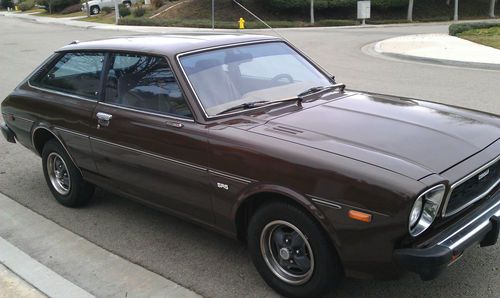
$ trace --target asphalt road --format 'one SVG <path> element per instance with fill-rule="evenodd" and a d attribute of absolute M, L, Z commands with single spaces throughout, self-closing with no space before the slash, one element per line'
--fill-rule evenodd
<path fill-rule="evenodd" d="M 0 138 L 0 191 L 31 209 L 106 249 L 162 275 L 205 296 L 214 297 L 268 297 L 276 295 L 261 279 L 252 264 L 245 247 L 236 242 L 214 233 L 101 190 L 97 191 L 93 203 L 82 209 L 68 209 L 57 204 L 46 187 L 41 168 L 41 160 L 22 146 L 10 144 Z M 446 25 L 420 25 L 414 26 L 355 29 L 329 29 L 285 30 L 281 32 L 350 88 L 426 99 L 473 108 L 500 114 L 500 72 L 440 66 L 382 59 L 366 55 L 360 49 L 367 44 L 390 37 L 417 33 L 446 32 Z M 339 297 L 350 296 L 377 297 L 383 296 L 414 297 L 420 296 L 461 297 L 492 297 L 500 294 L 500 246 L 480 249 L 476 248 L 469 251 L 436 281 L 424 282 L 410 274 L 397 281 L 370 281 L 346 280 L 334 294 Z M 87 40 L 134 33 L 116 32 L 68 27 L 59 25 L 42 25 L 12 18 L 0 17 L 0 99 L 4 98 L 15 86 L 54 50 L 76 39 Z M 52 267 L 57 273 L 58 267 Z"/>

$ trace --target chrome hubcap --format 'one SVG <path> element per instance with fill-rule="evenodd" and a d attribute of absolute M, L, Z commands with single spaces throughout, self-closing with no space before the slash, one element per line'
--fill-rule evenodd
<path fill-rule="evenodd" d="M 66 195 L 69 193 L 71 185 L 70 176 L 69 172 L 65 163 L 63 159 L 58 153 L 53 152 L 48 155 L 47 161 L 47 169 L 49 178 L 52 185 L 57 192 L 62 195 Z"/>
<path fill-rule="evenodd" d="M 285 221 L 278 220 L 270 223 L 265 226 L 261 234 L 260 242 L 261 250 L 264 259 L 270 270 L 279 278 L 283 281 L 290 284 L 297 285 L 306 283 L 312 276 L 314 269 L 314 258 L 312 250 L 306 236 L 295 226 Z"/>

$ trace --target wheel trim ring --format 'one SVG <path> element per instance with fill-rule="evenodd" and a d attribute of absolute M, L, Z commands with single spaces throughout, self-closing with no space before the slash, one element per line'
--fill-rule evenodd
<path fill-rule="evenodd" d="M 70 192 L 71 188 L 71 177 L 66 164 L 63 158 L 58 154 L 52 151 L 47 158 L 47 170 L 50 181 L 53 187 L 58 193 L 62 195 L 66 195 Z M 67 186 L 63 184 L 62 179 L 57 177 L 55 168 L 56 166 L 56 160 L 60 161 L 63 168 L 63 172 L 67 173 L 68 180 L 68 184 Z"/>
<path fill-rule="evenodd" d="M 312 276 L 315 267 L 313 251 L 306 236 L 296 227 L 290 223 L 282 220 L 276 220 L 267 224 L 261 232 L 260 242 L 261 254 L 266 264 L 276 277 L 285 282 L 292 285 L 300 285 L 309 281 Z M 290 228 L 296 232 L 303 240 L 309 253 L 310 263 L 310 269 L 304 274 L 298 276 L 287 271 L 278 263 L 274 254 L 271 248 L 271 239 L 274 231 L 281 226 L 285 226 Z"/>

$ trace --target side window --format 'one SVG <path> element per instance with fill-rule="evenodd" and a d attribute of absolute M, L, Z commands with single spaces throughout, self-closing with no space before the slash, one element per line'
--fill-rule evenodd
<path fill-rule="evenodd" d="M 105 88 L 105 102 L 106 102 L 147 111 L 184 117 L 193 117 L 181 90 L 174 77 L 169 65 L 165 59 L 161 57 L 139 55 L 133 54 L 114 54 L 111 59 L 111 65 L 107 77 Z"/>
<path fill-rule="evenodd" d="M 29 82 L 36 86 L 81 96 L 93 99 L 97 99 L 98 92 L 100 84 L 100 78 L 103 66 L 104 53 L 82 52 L 84 53 L 67 53 L 58 60 L 52 68 L 35 78 L 35 80 Z"/>

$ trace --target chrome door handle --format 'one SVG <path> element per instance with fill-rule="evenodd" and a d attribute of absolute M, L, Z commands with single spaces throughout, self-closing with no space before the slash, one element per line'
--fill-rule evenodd
<path fill-rule="evenodd" d="M 184 125 L 182 123 L 175 121 L 166 121 L 165 123 L 166 125 L 171 126 L 177 128 L 182 128 Z"/>
<path fill-rule="evenodd" d="M 110 120 L 112 119 L 112 115 L 110 114 L 105 113 L 101 112 L 98 112 L 96 115 L 96 116 L 98 120 L 98 126 L 96 127 L 100 128 L 100 126 L 104 126 L 105 127 L 109 126 Z"/>

